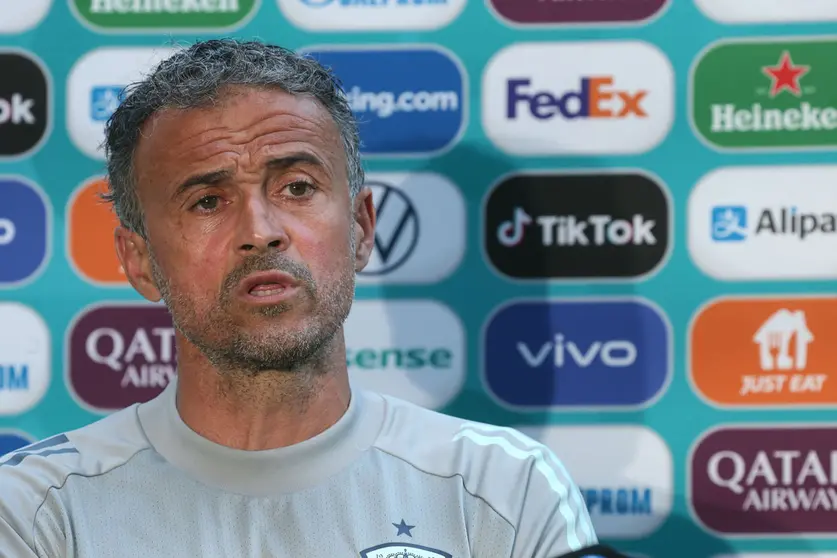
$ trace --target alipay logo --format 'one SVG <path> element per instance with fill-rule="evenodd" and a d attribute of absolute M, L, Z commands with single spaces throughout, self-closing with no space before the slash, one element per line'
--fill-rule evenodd
<path fill-rule="evenodd" d="M 100 147 L 104 140 L 104 127 L 106 122 L 119 105 L 122 99 L 124 84 L 132 83 L 142 78 L 159 62 L 176 51 L 171 48 L 132 47 L 107 47 L 93 50 L 79 59 L 69 73 L 67 91 L 67 126 L 71 140 L 85 154 L 96 159 L 104 160 L 104 154 Z"/>
<path fill-rule="evenodd" d="M 310 31 L 396 31 L 401 30 L 428 31 L 438 29 L 451 23 L 464 9 L 467 0 L 278 0 L 279 6 L 285 16 L 297 26 Z"/>
<path fill-rule="evenodd" d="M 460 320 L 451 310 L 442 304 L 430 301 L 370 301 L 360 300 L 353 305 L 346 323 L 347 364 L 352 381 L 363 388 L 397 397 L 427 408 L 438 409 L 448 404 L 460 391 L 464 382 L 466 370 L 465 353 L 465 334 Z"/>
<path fill-rule="evenodd" d="M 465 203 L 456 186 L 440 175 L 433 173 L 395 173 L 377 174 L 369 173 L 365 185 L 371 189 L 376 210 L 376 226 L 373 252 L 365 269 L 358 274 L 358 284 L 379 283 L 434 283 L 447 277 L 457 268 L 464 254 L 466 242 Z"/>
<path fill-rule="evenodd" d="M 36 406 L 45 394 L 50 382 L 50 371 L 51 348 L 49 331 L 43 319 L 31 308 L 17 303 L 0 303 L 0 416 L 16 415 L 27 411 Z"/>
<path fill-rule="evenodd" d="M 321 47 L 304 51 L 332 69 L 342 82 L 351 107 L 358 120 L 364 155 L 426 155 L 438 153 L 451 147 L 459 138 L 464 129 L 467 106 L 466 78 L 460 62 L 441 49 L 430 48 L 358 49 Z"/>
<path fill-rule="evenodd" d="M 746 240 L 747 236 L 747 209 L 743 206 L 717 206 L 712 208 L 712 239 L 719 242 L 736 242 Z"/>
<path fill-rule="evenodd" d="M 837 182 L 837 166 L 798 166 L 727 167 L 712 172 L 701 179 L 692 191 L 688 204 L 688 245 L 691 256 L 704 273 L 715 278 L 725 280 L 757 279 L 766 280 L 827 280 L 837 278 L 837 260 L 821 256 L 837 252 L 837 198 L 834 187 Z"/>
<path fill-rule="evenodd" d="M 50 247 L 50 213 L 47 199 L 37 186 L 19 178 L 13 177 L 0 177 L 0 191 L 4 197 L 0 206 L 0 287 L 18 285 L 35 277 L 43 268 L 46 262 Z"/>
<path fill-rule="evenodd" d="M 96 86 L 91 89 L 91 120 L 98 122 L 106 122 L 119 106 L 123 99 L 123 94 L 124 86 Z"/>
<path fill-rule="evenodd" d="M 483 337 L 483 378 L 487 390 L 501 403 L 517 409 L 580 408 L 642 408 L 659 396 L 667 385 L 671 372 L 671 334 L 669 325 L 660 310 L 641 300 L 603 300 L 590 301 L 514 302 L 501 308 L 490 318 Z"/>

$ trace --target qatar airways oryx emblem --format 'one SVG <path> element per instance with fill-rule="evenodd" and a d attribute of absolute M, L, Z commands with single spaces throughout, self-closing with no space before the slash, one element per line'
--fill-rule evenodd
<path fill-rule="evenodd" d="M 396 543 L 386 543 L 360 551 L 361 558 L 452 558 L 452 554 L 436 549 L 412 544 Z"/>

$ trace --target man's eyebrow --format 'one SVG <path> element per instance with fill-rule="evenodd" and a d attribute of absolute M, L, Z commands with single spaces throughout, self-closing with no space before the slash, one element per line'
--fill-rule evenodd
<path fill-rule="evenodd" d="M 216 184 L 230 178 L 233 173 L 229 170 L 218 170 L 191 176 L 178 185 L 172 198 L 176 199 L 195 186 Z M 298 164 L 312 164 L 325 170 L 326 166 L 320 158 L 310 153 L 304 152 L 298 152 L 278 157 L 271 158 L 266 164 L 268 168 L 281 170 L 286 169 Z"/>
<path fill-rule="evenodd" d="M 285 169 L 301 163 L 314 165 L 324 169 L 327 167 L 320 158 L 308 152 L 296 152 L 278 157 L 274 157 L 267 162 L 267 167 L 274 169 Z"/>
<path fill-rule="evenodd" d="M 195 186 L 216 184 L 230 177 L 232 173 L 228 170 L 219 170 L 206 173 L 203 173 L 191 176 L 181 183 L 176 189 L 172 197 L 176 199 Z"/>

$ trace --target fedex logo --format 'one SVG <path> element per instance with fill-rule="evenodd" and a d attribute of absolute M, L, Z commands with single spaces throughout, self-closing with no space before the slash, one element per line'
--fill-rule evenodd
<path fill-rule="evenodd" d="M 640 41 L 562 41 L 516 43 L 498 52 L 486 65 L 482 81 L 482 123 L 487 136 L 500 149 L 508 154 L 524 156 L 581 155 L 635 155 L 645 153 L 659 145 L 667 135 L 675 120 L 674 70 L 665 53 L 653 45 Z"/>
<path fill-rule="evenodd" d="M 619 118 L 636 117 L 643 118 L 649 116 L 642 104 L 649 91 L 644 89 L 632 91 L 621 90 L 615 87 L 613 76 L 581 77 L 579 89 L 561 92 L 537 91 L 531 85 L 531 79 L 525 78 L 508 79 L 506 87 L 507 97 L 506 117 L 510 119 L 516 119 L 522 104 L 536 119 L 545 120 L 560 116 L 568 119 L 581 118 Z"/>

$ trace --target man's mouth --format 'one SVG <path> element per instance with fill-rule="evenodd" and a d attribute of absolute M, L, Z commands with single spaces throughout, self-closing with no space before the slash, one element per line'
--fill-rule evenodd
<path fill-rule="evenodd" d="M 247 277 L 239 286 L 239 296 L 252 299 L 268 300 L 272 298 L 289 296 L 298 284 L 292 276 L 278 271 L 272 271 L 270 272 L 261 272 L 255 273 Z"/>
<path fill-rule="evenodd" d="M 256 297 L 266 297 L 276 295 L 284 292 L 286 288 L 285 285 L 274 283 L 269 283 L 267 284 L 259 284 L 250 289 L 249 294 Z"/>

